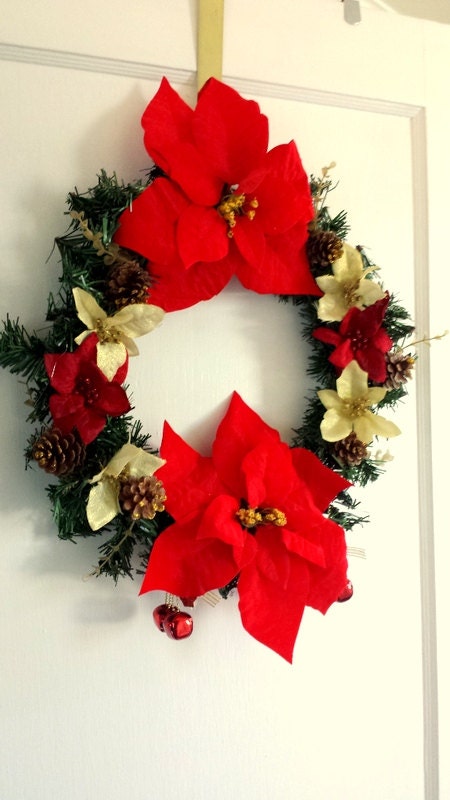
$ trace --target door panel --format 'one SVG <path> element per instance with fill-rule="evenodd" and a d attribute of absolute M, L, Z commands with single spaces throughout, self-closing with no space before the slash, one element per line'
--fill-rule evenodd
<path fill-rule="evenodd" d="M 137 597 L 139 583 L 79 580 L 96 560 L 96 542 L 81 542 L 75 547 L 58 542 L 46 505 L 43 475 L 23 473 L 20 457 L 28 431 L 22 406 L 23 390 L 9 375 L 1 374 L 3 416 L 11 422 L 12 435 L 5 436 L 1 473 L 5 494 L 1 571 L 6 600 L 2 609 L 6 666 L 3 700 L 7 737 L 0 786 L 7 800 L 103 797 L 119 798 L 131 790 L 135 798 L 263 798 L 281 800 L 438 800 L 436 682 L 432 506 L 420 500 L 431 471 L 431 450 L 423 445 L 429 431 L 428 356 L 423 353 L 410 399 L 395 417 L 404 434 L 388 445 L 395 456 L 384 477 L 360 496 L 371 523 L 355 532 L 348 543 L 366 549 L 366 559 L 351 558 L 350 574 L 356 589 L 352 602 L 331 608 L 325 618 L 314 612 L 304 615 L 292 667 L 246 635 L 239 622 L 236 599 L 196 609 L 196 633 L 189 641 L 173 646 L 158 636 L 149 618 L 160 596 Z M 352 244 L 363 244 L 381 268 L 384 281 L 416 315 L 418 334 L 428 333 L 426 193 L 427 157 L 421 110 L 427 103 L 423 62 L 417 56 L 424 25 L 363 7 L 364 24 L 356 30 L 344 24 L 340 4 L 330 2 L 239 3 L 229 0 L 225 17 L 224 76 L 246 96 L 256 98 L 269 118 L 272 145 L 295 138 L 308 174 L 335 160 L 338 185 L 329 198 L 334 210 L 348 210 Z M 63 44 L 58 37 L 63 6 L 69 22 L 74 8 L 65 2 L 24 28 L 26 4 L 20 2 L 8 21 L 2 63 L 3 124 L 1 133 L 4 157 L 1 193 L 3 250 L 1 316 L 20 317 L 27 328 L 42 326 L 48 290 L 57 288 L 58 258 L 50 254 L 53 237 L 65 231 L 64 202 L 68 190 L 92 186 L 101 167 L 131 180 L 149 165 L 138 120 L 164 73 L 189 103 L 195 99 L 195 4 L 131 4 L 126 17 L 112 4 L 89 4 L 90 24 L 86 37 L 70 23 Z M 168 316 L 162 326 L 140 344 L 141 356 L 131 365 L 130 378 L 137 414 L 158 446 L 164 418 L 204 453 L 234 388 L 287 438 L 300 421 L 308 385 L 304 375 L 309 350 L 300 340 L 296 315 L 273 298 L 251 295 L 234 282 L 215 300 Z M 382 39 L 384 59 L 374 70 L 375 47 Z M 108 17 L 111 35 L 94 36 Z M 258 20 L 258 48 L 249 47 Z M 15 768 L 20 753 L 26 768 Z M 80 3 L 80 21 L 88 6 Z"/>

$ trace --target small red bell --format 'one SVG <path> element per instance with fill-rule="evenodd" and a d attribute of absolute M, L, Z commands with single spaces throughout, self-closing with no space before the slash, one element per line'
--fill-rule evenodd
<path fill-rule="evenodd" d="M 350 580 L 348 580 L 344 588 L 340 593 L 337 599 L 338 602 L 344 602 L 350 599 L 353 595 L 353 586 Z"/>
<path fill-rule="evenodd" d="M 166 615 L 163 621 L 163 629 L 169 637 L 175 640 L 178 640 L 186 638 L 190 636 L 193 630 L 193 619 L 189 613 L 178 610 L 173 610 Z"/>
<path fill-rule="evenodd" d="M 166 603 L 165 603 L 156 607 L 153 612 L 153 618 L 156 625 L 160 631 L 164 632 L 163 624 L 169 613 L 171 613 L 175 610 L 174 607 Z"/>

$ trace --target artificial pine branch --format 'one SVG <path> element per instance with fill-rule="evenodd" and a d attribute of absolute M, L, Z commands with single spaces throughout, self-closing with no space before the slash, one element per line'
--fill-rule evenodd
<path fill-rule="evenodd" d="M 86 512 L 86 506 L 90 487 L 88 482 L 78 474 L 59 478 L 57 483 L 51 484 L 45 489 L 50 500 L 53 517 L 57 527 L 59 538 L 73 541 L 78 537 L 95 536 L 98 532 L 92 531 L 87 521 Z"/>
<path fill-rule="evenodd" d="M 13 321 L 8 317 L 3 323 L 3 330 L 0 334 L 0 366 L 9 369 L 11 373 L 21 375 L 29 381 L 40 379 L 43 374 L 43 364 L 42 360 L 46 349 L 43 341 L 38 337 L 36 333 L 28 334 L 24 327 L 17 321 Z"/>
<path fill-rule="evenodd" d="M 100 545 L 99 550 L 102 556 L 90 575 L 98 577 L 103 574 L 112 577 L 116 583 L 120 576 L 133 578 L 133 570 L 131 561 L 136 543 L 136 538 L 134 534 L 134 523 L 128 519 L 128 521 L 120 517 L 116 517 L 115 521 L 116 533 L 104 543 Z"/>
<path fill-rule="evenodd" d="M 393 339 L 395 345 L 402 343 L 414 332 L 415 328 L 412 323 L 410 314 L 398 301 L 394 293 L 390 298 L 383 323 L 389 336 Z"/>
<path fill-rule="evenodd" d="M 161 512 L 152 520 L 141 519 L 132 521 L 128 515 L 120 514 L 107 526 L 114 531 L 113 535 L 100 545 L 99 550 L 102 556 L 91 574 L 96 576 L 105 575 L 113 578 L 115 582 L 121 577 L 133 577 L 133 571 L 141 574 L 141 570 L 133 564 L 132 558 L 137 546 L 144 546 L 145 550 L 138 554 L 143 568 L 147 565 L 148 557 L 155 540 L 161 531 L 174 521 L 166 512 Z"/>
<path fill-rule="evenodd" d="M 115 173 L 108 175 L 104 169 L 99 172 L 97 185 L 80 194 L 76 189 L 68 195 L 68 204 L 71 211 L 84 212 L 85 217 L 92 223 L 93 228 L 101 231 L 105 244 L 109 244 L 116 229 L 119 216 L 142 192 L 154 179 L 161 171 L 155 168 L 149 171 L 146 180 L 126 184 L 119 181 Z"/>
<path fill-rule="evenodd" d="M 322 231 L 330 231 L 334 233 L 343 240 L 347 237 L 350 227 L 347 221 L 347 213 L 343 210 L 333 217 L 330 216 L 329 208 L 326 204 L 329 192 L 334 190 L 338 184 L 333 182 L 329 175 L 330 169 L 334 168 L 335 164 L 333 161 L 329 166 L 323 168 L 321 177 L 310 175 L 310 189 L 313 201 L 315 215 L 312 224 L 312 229 L 318 229 Z"/>
<path fill-rule="evenodd" d="M 368 516 L 361 516 L 353 512 L 359 505 L 359 501 L 354 500 L 350 495 L 348 491 L 341 492 L 327 510 L 327 516 L 335 522 L 343 527 L 347 532 L 352 530 L 357 525 L 362 525 L 368 521 Z"/>

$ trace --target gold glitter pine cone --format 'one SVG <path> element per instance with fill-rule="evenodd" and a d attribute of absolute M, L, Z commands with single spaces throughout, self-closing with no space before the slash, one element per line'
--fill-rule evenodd
<path fill-rule="evenodd" d="M 335 456 L 342 465 L 349 467 L 359 466 L 367 457 L 368 453 L 366 445 L 358 439 L 355 433 L 351 432 L 345 439 L 335 442 L 333 448 Z"/>
<path fill-rule="evenodd" d="M 139 478 L 124 479 L 121 483 L 119 494 L 119 503 L 123 511 L 130 513 L 133 520 L 144 519 L 150 520 L 154 518 L 156 513 L 164 511 L 164 505 L 166 498 L 165 490 L 162 483 L 155 476 L 146 476 Z"/>
<path fill-rule="evenodd" d="M 148 290 L 151 284 L 151 279 L 147 271 L 136 261 L 119 261 L 110 270 L 106 289 L 105 293 L 109 301 L 113 303 L 119 309 L 127 305 L 142 303 L 147 302 L 148 296 Z"/>
<path fill-rule="evenodd" d="M 64 434 L 57 428 L 52 428 L 44 431 L 34 443 L 31 450 L 32 457 L 45 472 L 57 476 L 61 476 L 69 474 L 79 467 L 85 459 L 85 446 L 75 433 Z"/>
<path fill-rule="evenodd" d="M 343 252 L 343 242 L 333 231 L 327 231 L 311 230 L 306 245 L 306 250 L 312 274 L 317 277 L 323 274 L 329 270 L 331 264 L 341 257 Z"/>
<path fill-rule="evenodd" d="M 384 386 L 390 390 L 398 388 L 408 380 L 412 378 L 412 371 L 414 366 L 415 360 L 413 356 L 404 354 L 403 351 L 394 351 L 386 354 L 386 380 Z"/>

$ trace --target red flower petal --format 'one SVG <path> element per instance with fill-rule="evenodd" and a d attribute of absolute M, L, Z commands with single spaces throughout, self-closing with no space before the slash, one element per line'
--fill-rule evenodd
<path fill-rule="evenodd" d="M 265 233 L 257 216 L 253 221 L 246 217 L 242 217 L 237 223 L 233 233 L 233 239 L 244 260 L 254 271 L 258 273 L 260 286 L 264 286 L 264 281 L 261 281 L 261 265 L 265 259 L 266 241 Z M 236 273 L 239 277 L 242 271 L 246 269 L 245 264 L 243 269 L 238 266 Z"/>
<path fill-rule="evenodd" d="M 51 386 L 59 392 L 64 394 L 68 394 L 72 392 L 75 384 L 76 377 L 78 373 L 79 365 L 78 357 L 72 353 L 55 354 L 47 352 L 44 356 L 44 362 L 46 370 Z"/>
<path fill-rule="evenodd" d="M 98 384 L 98 397 L 92 407 L 92 410 L 110 416 L 119 416 L 130 411 L 131 407 L 125 391 L 120 385 L 114 382 L 105 381 L 104 383 Z"/>
<path fill-rule="evenodd" d="M 245 477 L 246 489 L 245 496 L 250 506 L 254 507 L 263 505 L 278 508 L 287 513 L 286 503 L 289 496 L 293 491 L 302 496 L 304 487 L 300 484 L 292 462 L 291 451 L 287 445 L 279 441 L 268 440 L 264 443 L 258 445 L 248 452 L 242 460 L 241 470 Z"/>
<path fill-rule="evenodd" d="M 204 154 L 196 149 L 194 144 L 187 142 L 183 142 L 172 152 L 170 166 L 168 174 L 180 187 L 186 196 L 195 204 L 214 207 L 219 203 L 224 183 L 221 177 L 216 174 L 205 160 Z"/>
<path fill-rule="evenodd" d="M 289 564 L 289 571 L 282 587 L 258 567 L 257 561 L 241 571 L 238 585 L 239 599 L 239 607 L 243 626 L 254 638 L 276 652 L 288 661 L 292 662 L 294 646 L 304 609 L 309 588 L 309 572 L 306 564 L 301 558 L 292 558 Z M 265 537 L 265 542 L 270 543 L 269 537 Z"/>
<path fill-rule="evenodd" d="M 167 591 L 179 596 L 198 596 L 229 583 L 238 574 L 241 565 L 234 559 L 234 549 L 219 539 L 197 538 L 199 518 L 195 517 L 183 523 L 174 523 L 159 535 L 153 546 L 140 594 L 157 589 Z M 249 560 L 243 550 L 244 561 Z"/>
<path fill-rule="evenodd" d="M 215 205 L 219 200 L 221 191 L 224 182 L 207 160 L 193 133 L 194 116 L 195 112 L 186 104 L 172 88 L 164 77 L 159 89 L 143 114 L 142 122 L 145 130 L 144 142 L 147 150 L 154 160 L 183 190 L 196 204 Z"/>
<path fill-rule="evenodd" d="M 214 208 L 207 208 L 202 206 L 190 205 L 180 215 L 177 228 L 177 243 L 182 262 L 187 269 L 197 262 L 216 262 L 228 255 L 230 240 L 227 234 L 227 226 L 224 220 Z"/>
<path fill-rule="evenodd" d="M 373 343 L 376 348 L 381 351 L 385 353 L 389 351 L 393 345 L 393 341 L 384 328 L 380 327 L 380 329 L 376 332 L 372 338 Z"/>
<path fill-rule="evenodd" d="M 249 566 L 251 570 L 255 566 L 263 579 L 267 579 L 276 584 L 281 591 L 285 589 L 289 581 L 291 569 L 291 555 L 282 544 L 281 535 L 281 530 L 273 526 L 263 526 L 257 529 L 256 538 L 257 549 L 254 560 Z"/>
<path fill-rule="evenodd" d="M 389 300 L 389 296 L 387 293 L 385 296 L 366 308 L 360 309 L 354 307 L 349 310 L 342 321 L 340 327 L 340 333 L 344 336 L 349 336 L 354 333 L 358 332 L 368 338 L 372 338 L 376 333 L 383 321 Z"/>
<path fill-rule="evenodd" d="M 313 542 L 302 536 L 296 531 L 292 531 L 286 528 L 282 528 L 281 533 L 281 537 L 284 544 L 289 551 L 299 556 L 303 559 L 312 563 L 320 567 L 325 567 L 326 565 L 324 550 L 322 546 Z"/>
<path fill-rule="evenodd" d="M 214 263 L 201 262 L 186 269 L 181 261 L 176 261 L 169 265 L 156 264 L 152 265 L 151 273 L 154 281 L 149 298 L 150 302 L 162 308 L 167 312 L 174 311 L 190 307 L 201 301 L 207 300 L 216 295 L 227 285 L 233 274 L 233 264 L 226 258 L 225 260 Z"/>
<path fill-rule="evenodd" d="M 193 131 L 198 150 L 203 153 L 217 176 L 221 176 L 222 184 L 238 184 L 255 168 L 259 165 L 267 150 L 268 144 L 268 121 L 266 116 L 262 114 L 258 105 L 255 101 L 244 99 L 232 88 L 214 79 L 210 79 L 201 90 L 194 114 Z"/>
<path fill-rule="evenodd" d="M 207 507 L 198 525 L 198 538 L 217 538 L 230 545 L 237 548 L 238 552 L 242 549 L 246 538 L 249 534 L 243 529 L 237 520 L 236 513 L 239 508 L 239 502 L 234 498 L 227 495 L 219 495 L 212 500 Z"/>
<path fill-rule="evenodd" d="M 330 520 L 323 519 L 321 525 L 323 533 L 321 538 L 326 561 L 325 568 L 306 562 L 303 558 L 293 555 L 289 561 L 289 572 L 285 574 L 285 582 L 279 583 L 273 580 L 274 573 L 268 574 L 266 567 L 268 561 L 275 559 L 280 571 L 280 562 L 274 548 L 274 540 L 268 529 L 257 532 L 258 554 L 256 559 L 241 571 L 238 586 L 240 600 L 239 606 L 244 627 L 255 638 L 291 662 L 295 641 L 306 603 L 324 613 L 336 599 L 346 580 L 346 571 L 347 567 L 345 539 L 343 530 Z M 263 561 L 261 556 L 263 552 L 265 556 Z"/>
<path fill-rule="evenodd" d="M 306 225 L 314 218 L 314 213 L 308 178 L 303 168 L 297 148 L 294 142 L 274 147 L 266 156 L 267 174 L 255 191 L 259 204 L 257 213 L 261 220 L 267 235 L 277 235 L 285 232 L 299 222 L 303 223 L 303 228 L 306 232 Z"/>
<path fill-rule="evenodd" d="M 306 229 L 302 224 L 294 227 L 283 235 L 266 237 L 266 245 L 263 259 L 258 268 L 248 262 L 244 262 L 236 271 L 238 278 L 245 287 L 259 293 L 288 294 L 305 294 L 317 296 L 322 294 L 311 273 L 304 245 L 307 236 Z"/>
<path fill-rule="evenodd" d="M 351 339 L 342 339 L 340 344 L 337 345 L 333 353 L 329 356 L 329 360 L 338 370 L 342 370 L 353 360 L 358 361 L 359 365 L 363 367 L 358 358 L 358 351 L 353 349 Z"/>
<path fill-rule="evenodd" d="M 106 422 L 106 418 L 104 414 L 98 414 L 91 410 L 84 408 L 80 413 L 75 416 L 73 427 L 77 429 L 82 440 L 86 444 L 91 443 L 99 434 L 105 426 Z"/>
<path fill-rule="evenodd" d="M 382 384 L 386 379 L 387 370 L 385 356 L 385 351 L 382 352 L 374 347 L 368 347 L 361 350 L 357 350 L 354 355 L 355 359 L 363 370 L 367 372 L 370 379 L 375 382 Z"/>
<path fill-rule="evenodd" d="M 330 605 L 336 601 L 346 581 L 347 568 L 346 544 L 343 529 L 333 521 L 323 518 L 321 539 L 327 566 L 325 570 L 311 565 L 310 574 L 310 586 L 307 599 L 307 604 L 323 613 L 327 611 Z"/>
<path fill-rule="evenodd" d="M 214 467 L 210 458 L 204 457 L 192 448 L 165 422 L 160 452 L 162 458 L 167 459 L 167 464 L 158 470 L 158 478 L 163 482 L 167 494 L 166 509 L 178 521 L 201 513 L 214 496 L 224 493 L 224 488 L 218 478 Z"/>
<path fill-rule="evenodd" d="M 240 468 L 244 458 L 248 452 L 256 446 L 266 441 L 279 444 L 280 440 L 278 432 L 269 426 L 251 409 L 244 402 L 237 392 L 233 392 L 229 407 L 222 421 L 218 427 L 215 441 L 213 445 L 213 462 L 222 481 L 232 492 L 235 497 L 243 497 L 242 492 L 246 489 L 246 485 L 240 473 Z"/>
<path fill-rule="evenodd" d="M 49 407 L 52 417 L 55 422 L 62 419 L 74 415 L 75 418 L 76 415 L 81 413 L 84 407 L 84 401 L 81 395 L 73 394 L 62 395 L 55 393 L 50 396 L 49 401 Z M 68 429 L 66 424 L 63 433 L 69 432 L 73 426 L 72 423 Z"/>
<path fill-rule="evenodd" d="M 147 151 L 155 162 L 168 174 L 170 168 L 171 155 L 183 142 L 190 141 L 193 112 L 189 105 L 183 100 L 171 86 L 167 79 L 163 77 L 159 88 L 142 115 L 142 125 L 144 129 L 144 143 Z"/>
<path fill-rule="evenodd" d="M 190 203 L 175 184 L 165 178 L 158 178 L 135 199 L 130 209 L 126 209 L 119 218 L 119 226 L 114 236 L 114 242 L 137 253 L 152 261 L 168 265 L 177 255 L 176 238 L 176 225 L 179 215 Z"/>
<path fill-rule="evenodd" d="M 321 511 L 325 511 L 337 495 L 352 485 L 337 473 L 325 466 L 315 454 L 304 448 L 293 448 L 290 450 L 293 463 L 298 474 L 306 483 L 317 507 Z"/>
<path fill-rule="evenodd" d="M 331 328 L 324 327 L 320 327 L 313 330 L 312 334 L 314 338 L 327 344 L 332 345 L 336 347 L 342 343 L 343 338 L 341 334 L 337 331 Z"/>
<path fill-rule="evenodd" d="M 49 404 L 50 410 L 55 426 L 65 434 L 77 429 L 82 440 L 86 445 L 94 440 L 105 426 L 106 422 L 106 415 L 100 415 L 91 410 L 84 407 L 82 397 L 77 395 L 65 396 L 55 395 L 50 396 Z"/>

